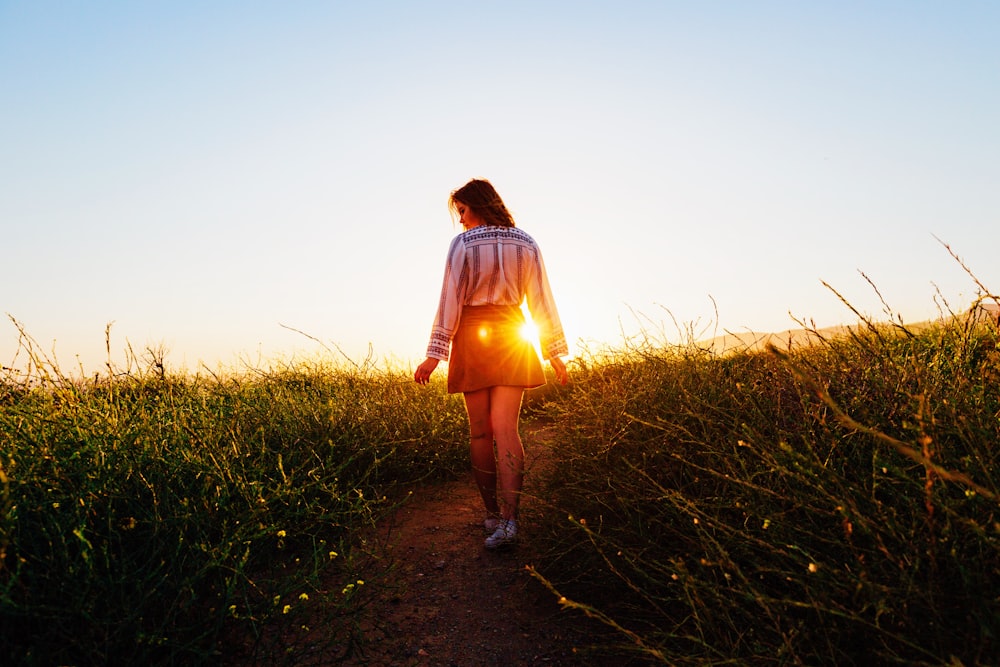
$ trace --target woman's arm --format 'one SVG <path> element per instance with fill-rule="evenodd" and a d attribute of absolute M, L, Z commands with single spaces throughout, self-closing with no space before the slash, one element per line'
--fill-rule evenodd
<path fill-rule="evenodd" d="M 415 381 L 419 384 L 424 385 L 428 383 L 430 376 L 439 364 L 439 360 L 428 356 L 417 368 L 414 375 Z"/>
<path fill-rule="evenodd" d="M 549 359 L 549 361 L 556 375 L 557 379 L 560 384 L 565 385 L 568 383 L 568 373 L 564 361 L 559 357 L 553 357 Z"/>

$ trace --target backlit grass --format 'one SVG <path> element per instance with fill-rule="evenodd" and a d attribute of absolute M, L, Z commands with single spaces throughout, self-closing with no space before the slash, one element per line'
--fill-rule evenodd
<path fill-rule="evenodd" d="M 215 664 L 238 653 L 252 660 L 271 661 L 312 632 L 303 619 L 324 622 L 319 642 L 330 655 L 345 654 L 357 640 L 352 620 L 366 599 L 363 583 L 354 572 L 356 538 L 403 498 L 400 489 L 417 482 L 429 483 L 464 470 L 466 426 L 462 403 L 446 396 L 441 384 L 419 389 L 404 373 L 366 367 L 338 368 L 319 361 L 226 376 L 173 376 L 161 361 L 86 381 L 69 381 L 32 351 L 28 372 L 9 373 L 0 387 L 0 644 L 1 664 Z"/>
<path fill-rule="evenodd" d="M 949 317 L 916 333 L 902 326 L 861 322 L 851 335 L 800 349 L 713 356 L 695 346 L 634 345 L 612 360 L 577 365 L 572 388 L 551 407 L 555 463 L 533 504 L 543 535 L 537 539 L 545 555 L 533 570 L 567 608 L 603 621 L 612 632 L 614 651 L 640 662 L 675 664 L 996 665 L 1000 630 L 1000 344 L 995 320 Z"/>
<path fill-rule="evenodd" d="M 646 339 L 600 355 L 583 354 L 571 364 L 572 383 L 527 394 L 525 420 L 544 419 L 551 449 L 545 465 L 533 470 L 522 514 L 536 559 L 530 570 L 566 608 L 556 622 L 574 623 L 582 614 L 603 622 L 609 633 L 594 639 L 594 654 L 625 664 L 988 665 L 1000 654 L 1000 341 L 995 320 L 951 314 L 921 329 L 861 320 L 850 335 L 795 349 L 715 354 L 691 344 L 677 346 Z M 378 586 L 392 585 L 392 570 L 362 576 L 361 559 L 377 554 L 368 531 L 417 484 L 431 484 L 468 472 L 466 419 L 460 398 L 445 393 L 443 373 L 428 388 L 414 385 L 409 371 L 337 366 L 323 359 L 226 374 L 175 374 L 156 353 L 88 380 L 66 378 L 24 338 L 24 368 L 5 371 L 0 389 L 0 664 L 330 664 L 365 643 L 361 615 Z"/>

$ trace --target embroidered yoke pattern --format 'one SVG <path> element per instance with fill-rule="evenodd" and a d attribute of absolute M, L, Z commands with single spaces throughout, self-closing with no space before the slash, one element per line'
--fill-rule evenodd
<path fill-rule="evenodd" d="M 434 321 L 426 356 L 442 360 L 449 359 L 450 346 L 464 306 L 497 305 L 519 306 L 525 301 L 538 330 L 543 358 L 548 359 L 568 354 L 568 348 L 538 245 L 530 235 L 518 228 L 480 225 L 457 235 L 452 241 L 448 252 L 438 309 Z"/>

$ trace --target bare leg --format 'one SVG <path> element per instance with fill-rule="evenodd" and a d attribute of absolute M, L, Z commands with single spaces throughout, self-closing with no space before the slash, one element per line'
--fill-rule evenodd
<path fill-rule="evenodd" d="M 464 394 L 470 427 L 470 455 L 474 478 L 480 492 L 487 513 L 496 516 L 500 513 L 497 496 L 497 468 L 494 450 L 494 434 L 491 418 L 491 402 L 490 389 L 481 390 Z"/>
<path fill-rule="evenodd" d="M 497 386 L 489 388 L 489 411 L 493 437 L 496 443 L 496 454 L 497 462 L 495 468 L 499 476 L 502 519 L 517 519 L 518 505 L 523 484 L 524 464 L 524 451 L 518 428 L 519 413 L 524 389 L 520 387 Z"/>

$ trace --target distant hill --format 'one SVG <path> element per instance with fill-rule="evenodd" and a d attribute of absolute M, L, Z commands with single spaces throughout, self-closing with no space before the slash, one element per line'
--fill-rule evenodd
<path fill-rule="evenodd" d="M 732 352 L 749 352 L 764 351 L 769 343 L 782 350 L 811 345 L 842 336 L 848 335 L 853 331 L 866 331 L 869 325 L 863 323 L 833 326 L 814 330 L 808 329 L 790 329 L 778 333 L 748 332 L 730 332 L 698 343 L 699 347 L 717 354 Z M 984 299 L 978 301 L 958 317 L 965 318 L 974 318 L 1000 324 L 1000 304 L 993 301 Z M 933 325 L 942 323 L 942 319 L 904 324 L 905 328 L 916 333 Z M 889 322 L 875 324 L 879 326 L 891 326 Z"/>
<path fill-rule="evenodd" d="M 750 331 L 742 332 L 730 332 L 699 343 L 699 347 L 716 354 L 722 354 L 732 352 L 757 352 L 764 351 L 769 343 L 782 350 L 816 344 L 829 339 L 846 335 L 864 325 L 860 325 L 840 325 L 815 330 L 801 329 L 791 329 L 775 333 Z"/>

